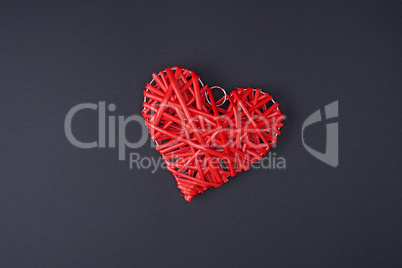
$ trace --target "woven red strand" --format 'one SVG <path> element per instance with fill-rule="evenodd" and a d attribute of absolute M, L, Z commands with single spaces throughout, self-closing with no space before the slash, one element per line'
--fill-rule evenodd
<path fill-rule="evenodd" d="M 152 138 L 157 145 L 156 149 L 161 153 L 169 171 L 173 173 L 179 188 L 186 201 L 191 201 L 194 197 L 212 187 L 219 187 L 231 177 L 244 170 L 248 170 L 250 165 L 263 157 L 277 140 L 284 117 L 279 108 L 278 103 L 274 102 L 271 96 L 260 89 L 246 88 L 239 88 L 233 91 L 227 96 L 229 104 L 225 109 L 221 105 L 225 101 L 224 96 L 215 102 L 211 88 L 202 84 L 199 76 L 194 72 L 182 67 L 170 67 L 152 76 L 154 81 L 147 84 L 144 92 L 143 115 Z M 208 95 L 209 104 L 206 100 L 206 95 Z"/>

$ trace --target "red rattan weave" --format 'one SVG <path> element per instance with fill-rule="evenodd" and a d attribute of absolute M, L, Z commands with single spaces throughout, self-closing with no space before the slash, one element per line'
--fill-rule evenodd
<path fill-rule="evenodd" d="M 203 84 L 196 73 L 182 67 L 170 67 L 153 76 L 153 81 L 147 84 L 144 92 L 143 115 L 152 138 L 157 145 L 156 149 L 161 153 L 168 170 L 172 172 L 185 199 L 190 202 L 194 197 L 211 187 L 219 187 L 231 177 L 244 170 L 248 169 L 253 162 L 262 158 L 277 140 L 284 117 L 278 107 L 278 103 L 274 102 L 271 96 L 258 89 L 248 88 L 239 88 L 233 91 L 227 96 L 229 103 L 227 109 L 220 106 L 226 99 L 222 98 L 215 101 L 212 94 L 211 88 Z"/>

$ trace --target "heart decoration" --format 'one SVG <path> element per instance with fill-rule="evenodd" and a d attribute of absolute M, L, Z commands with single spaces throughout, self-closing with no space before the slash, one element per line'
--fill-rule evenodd
<path fill-rule="evenodd" d="M 153 80 L 145 86 L 142 113 L 150 134 L 165 162 L 168 170 L 173 173 L 179 188 L 186 201 L 191 201 L 194 197 L 212 187 L 219 187 L 231 177 L 242 171 L 248 170 L 251 164 L 263 157 L 277 140 L 284 117 L 278 106 L 271 96 L 257 88 L 237 88 L 216 101 L 213 96 L 212 89 L 221 87 L 209 87 L 203 83 L 198 75 L 193 71 L 180 67 L 171 67 L 152 75 Z M 226 108 L 220 107 L 230 101 Z"/>

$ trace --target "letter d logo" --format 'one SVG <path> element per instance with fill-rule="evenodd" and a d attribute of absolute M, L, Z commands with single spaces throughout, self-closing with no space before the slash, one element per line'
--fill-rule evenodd
<path fill-rule="evenodd" d="M 326 124 L 326 150 L 324 154 L 310 147 L 305 143 L 304 136 L 304 129 L 309 126 L 322 120 L 320 110 L 317 110 L 304 121 L 302 128 L 302 141 L 303 145 L 308 152 L 318 159 L 329 165 L 333 167 L 338 167 L 339 158 L 338 149 L 339 151 L 338 140 L 338 123 L 330 123 Z M 338 117 L 338 100 L 325 106 L 325 119 L 336 118 Z"/>

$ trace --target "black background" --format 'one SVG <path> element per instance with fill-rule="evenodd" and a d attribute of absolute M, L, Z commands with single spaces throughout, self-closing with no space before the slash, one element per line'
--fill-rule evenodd
<path fill-rule="evenodd" d="M 213 267 L 394 267 L 400 265 L 402 248 L 400 140 L 401 132 L 401 1 L 204 1 L 197 3 L 190 1 L 121 1 L 84 2 L 3 1 L 0 5 L 0 79 L 1 101 L 0 238 L 0 267 L 142 267 L 146 266 Z M 221 85 L 229 91 L 235 87 L 260 87 L 275 97 L 287 118 L 275 152 L 286 159 L 287 170 L 254 169 L 239 175 L 218 189 L 211 189 L 188 203 L 180 196 L 172 175 L 166 169 L 157 171 L 130 169 L 127 161 L 118 161 L 116 149 L 79 149 L 69 143 L 64 134 L 64 117 L 71 108 L 80 103 L 114 103 L 118 108 L 109 116 L 140 114 L 142 106 L 142 92 L 152 73 L 174 65 L 180 65 L 196 71 L 208 85 Z M 311 113 L 339 99 L 340 165 L 335 169 L 312 157 L 303 147 L 301 140 L 301 125 Z M 95 111 L 78 113 L 73 123 L 74 134 L 85 142 L 97 139 L 97 115 Z M 307 143 L 323 151 L 325 142 L 325 121 L 306 129 Z M 158 158 L 158 153 L 147 143 L 143 148 L 127 151 Z M 132 124 L 127 129 L 128 138 L 134 141 L 139 137 L 138 125 Z"/>

